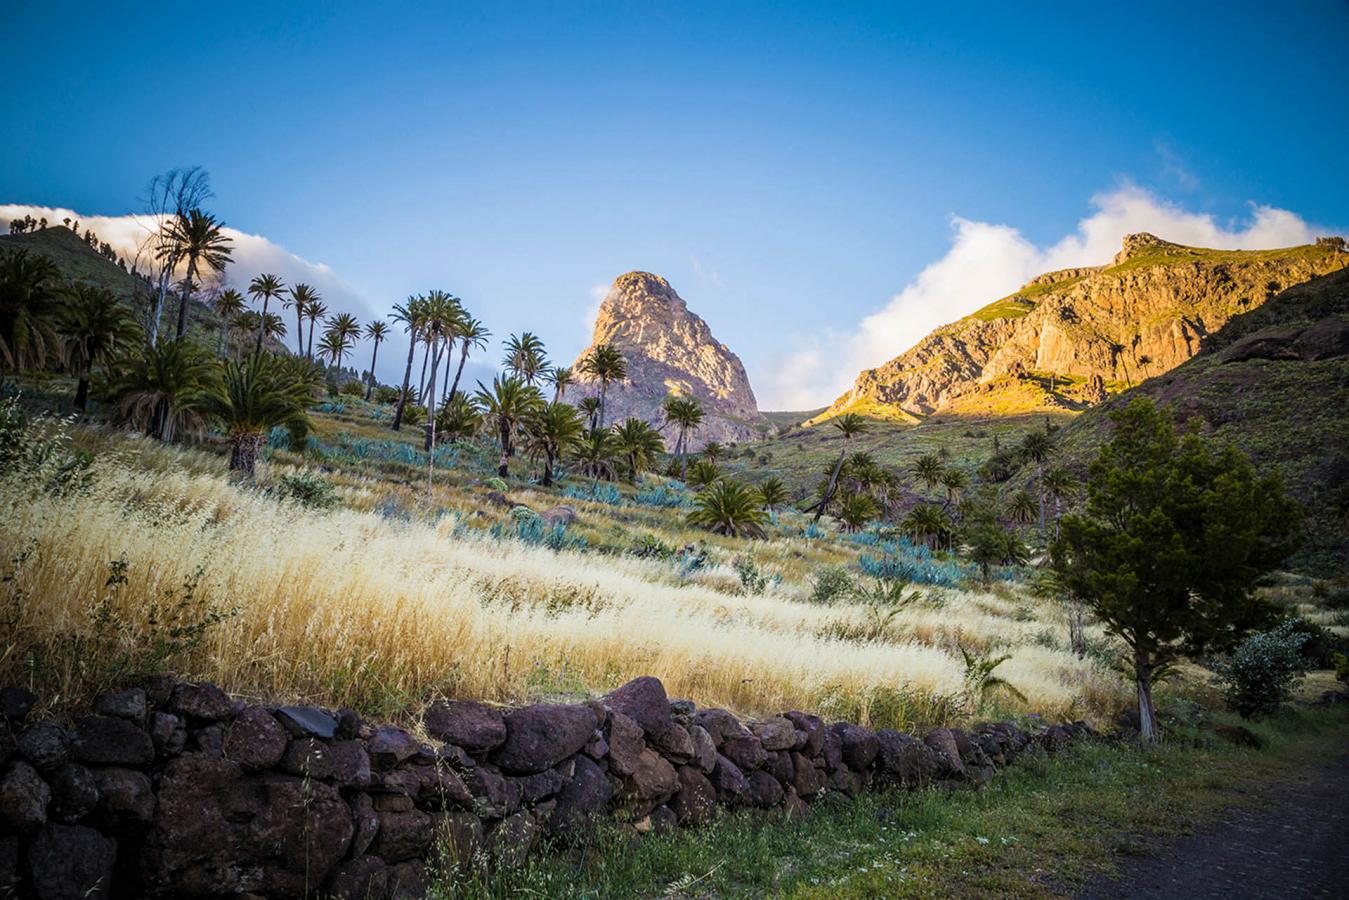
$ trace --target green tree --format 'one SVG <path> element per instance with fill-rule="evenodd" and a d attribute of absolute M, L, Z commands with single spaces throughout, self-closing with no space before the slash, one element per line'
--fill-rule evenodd
<path fill-rule="evenodd" d="M 485 350 L 487 346 L 487 340 L 492 334 L 481 321 L 466 314 L 458 324 L 457 335 L 460 342 L 461 351 L 459 364 L 449 393 L 452 398 L 457 393 L 463 370 L 471 349 Z M 558 398 L 560 401 L 562 392 L 558 391 Z"/>
<path fill-rule="evenodd" d="M 964 490 L 969 486 L 969 477 L 964 471 L 957 469 L 944 469 L 941 475 L 940 482 L 945 490 L 946 494 L 944 506 L 949 509 L 957 509 L 957 514 L 961 504 Z"/>
<path fill-rule="evenodd" d="M 391 318 L 396 322 L 401 322 L 408 335 L 409 347 L 404 377 L 391 425 L 391 430 L 396 431 L 400 430 L 410 395 L 410 378 L 416 349 L 424 323 L 425 315 L 425 299 L 421 296 L 410 296 L 404 305 L 395 305 Z"/>
<path fill-rule="evenodd" d="M 570 367 L 555 367 L 549 371 L 544 379 L 554 387 L 554 402 L 562 402 L 567 388 L 575 383 L 575 375 Z"/>
<path fill-rule="evenodd" d="M 1019 447 L 1019 453 L 1023 460 L 1035 465 L 1039 508 L 1039 530 L 1044 536 L 1046 525 L 1045 502 L 1044 465 L 1052 452 L 1053 445 L 1049 435 L 1043 431 L 1033 431 L 1026 434 Z"/>
<path fill-rule="evenodd" d="M 689 433 L 701 424 L 705 415 L 703 408 L 694 397 L 682 396 L 672 394 L 666 397 L 662 404 L 667 421 L 675 425 L 677 430 L 675 453 L 680 458 L 681 468 L 681 480 L 686 482 L 688 461 L 687 452 L 687 441 Z"/>
<path fill-rule="evenodd" d="M 510 335 L 504 345 L 506 351 L 502 364 L 505 369 L 531 386 L 549 371 L 549 363 L 543 341 L 531 332 L 526 331 L 517 336 Z"/>
<path fill-rule="evenodd" d="M 478 382 L 477 402 L 495 428 L 501 452 L 497 474 L 504 479 L 509 473 L 509 461 L 515 454 L 515 437 L 521 426 L 543 406 L 543 399 L 537 388 L 514 376 L 496 376 L 490 389 Z"/>
<path fill-rule="evenodd" d="M 1036 515 L 1036 506 L 1035 499 L 1026 490 L 1019 490 L 1011 497 L 1007 507 L 1007 514 L 1013 521 L 1022 524 L 1027 524 L 1033 521 Z"/>
<path fill-rule="evenodd" d="M 944 470 L 943 464 L 939 457 L 931 454 L 926 454 L 919 458 L 914 465 L 914 473 L 926 486 L 930 493 L 941 481 Z"/>
<path fill-rule="evenodd" d="M 760 498 L 755 490 L 737 481 L 722 478 L 709 485 L 695 497 L 693 507 L 687 515 L 688 523 L 717 533 L 735 537 L 759 538 L 764 536 L 764 526 L 768 519 L 768 515 L 761 505 Z"/>
<path fill-rule="evenodd" d="M 381 320 L 373 320 L 364 327 L 364 335 L 367 339 L 372 341 L 372 357 L 369 372 L 369 378 L 365 395 L 365 401 L 370 400 L 377 382 L 375 371 L 379 344 L 388 338 L 390 331 L 389 325 Z"/>
<path fill-rule="evenodd" d="M 704 458 L 695 460 L 688 468 L 685 480 L 686 484 L 696 487 L 702 487 L 712 484 L 721 477 L 721 473 L 715 461 Z"/>
<path fill-rule="evenodd" d="M 325 320 L 328 311 L 325 303 L 315 294 L 306 304 L 304 310 L 304 318 L 308 320 L 309 324 L 307 343 L 305 353 L 306 358 L 312 361 L 314 357 L 313 349 L 317 322 Z"/>
<path fill-rule="evenodd" d="M 632 483 L 636 483 L 641 473 L 651 467 L 660 453 L 664 452 L 664 443 L 659 433 L 644 420 L 630 416 L 624 422 L 613 427 L 613 431 L 616 448 L 626 461 Z"/>
<path fill-rule="evenodd" d="M 444 401 L 437 412 L 437 432 L 438 440 L 460 441 L 469 439 L 478 433 L 482 425 L 482 414 L 473 402 L 463 394 L 454 394 Z"/>
<path fill-rule="evenodd" d="M 600 382 L 600 390 L 597 428 L 605 428 L 605 418 L 607 394 L 610 383 L 624 381 L 627 376 L 627 363 L 618 347 L 613 344 L 602 344 L 596 346 L 580 363 L 578 367 L 580 373 L 590 379 Z"/>
<path fill-rule="evenodd" d="M 1090 468 L 1085 510 L 1063 517 L 1060 537 L 1052 545 L 1053 564 L 1067 590 L 1085 601 L 1108 631 L 1125 641 L 1131 653 L 1143 736 L 1154 740 L 1157 734 L 1152 698 L 1153 683 L 1181 658 L 1232 646 L 1246 634 L 1270 621 L 1271 606 L 1252 592 L 1259 577 L 1279 564 L 1294 547 L 1301 510 L 1286 497 L 1277 474 L 1258 476 L 1248 460 L 1232 446 L 1214 450 L 1192 431 L 1179 436 L 1169 415 L 1144 397 L 1110 413 L 1115 430 Z"/>
<path fill-rule="evenodd" d="M 138 329 L 129 310 L 111 290 L 82 283 L 71 287 L 60 317 L 59 327 L 62 338 L 62 354 L 77 379 L 75 406 L 80 411 L 86 410 L 91 369 L 137 341 Z"/>
<path fill-rule="evenodd" d="M 175 335 L 180 338 L 186 333 L 187 311 L 194 283 L 200 271 L 221 272 L 232 259 L 232 241 L 223 232 L 223 224 L 197 207 L 175 215 L 167 225 L 167 244 L 160 249 L 160 254 L 172 269 L 180 262 L 186 263 Z"/>
<path fill-rule="evenodd" d="M 303 321 L 306 311 L 311 303 L 318 301 L 319 295 L 310 285 L 303 283 L 297 283 L 281 301 L 285 308 L 294 308 L 297 322 L 297 355 L 306 355 Z"/>
<path fill-rule="evenodd" d="M 58 339 L 56 325 L 65 286 L 60 271 L 47 256 L 31 255 L 25 248 L 7 253 L 0 253 L 0 354 L 5 366 L 21 373 L 26 368 L 43 364 L 56 347 Z"/>
<path fill-rule="evenodd" d="M 592 428 L 584 433 L 575 443 L 571 450 L 572 458 L 579 464 L 583 474 L 596 480 L 602 479 L 611 480 L 616 477 L 614 462 L 617 452 L 615 440 L 611 432 Z"/>
<path fill-rule="evenodd" d="M 726 449 L 723 445 L 716 441 L 710 441 L 705 444 L 702 452 L 705 459 L 716 464 L 725 453 Z"/>
<path fill-rule="evenodd" d="M 584 432 L 584 424 L 574 406 L 555 401 L 542 406 L 526 421 L 525 428 L 528 452 L 543 455 L 544 463 L 542 485 L 549 488 L 553 483 L 553 467 L 556 461 L 564 457 L 581 438 Z"/>
<path fill-rule="evenodd" d="M 880 512 L 879 506 L 874 498 L 864 493 L 847 492 L 842 498 L 835 516 L 843 526 L 844 530 L 848 532 L 857 532 L 864 528 L 867 523 L 877 518 Z"/>
<path fill-rule="evenodd" d="M 311 425 L 305 409 L 313 402 L 319 383 L 319 374 L 305 360 L 255 352 L 241 361 L 228 360 L 223 363 L 220 378 L 213 390 L 207 392 L 204 413 L 224 428 L 230 447 L 229 469 L 251 480 L 255 477 L 257 458 L 270 428 L 284 425 L 293 435 L 307 433 Z"/>
<path fill-rule="evenodd" d="M 274 299 L 278 299 L 286 294 L 286 288 L 283 282 L 277 276 L 270 274 L 262 274 L 252 280 L 247 290 L 256 302 L 260 299 L 262 304 L 255 346 L 255 352 L 261 352 L 262 343 L 264 335 L 262 325 L 267 315 L 270 301 Z"/>
<path fill-rule="evenodd" d="M 943 508 L 931 503 L 921 503 L 914 506 L 905 517 L 901 524 L 902 531 L 913 540 L 923 544 L 932 549 L 938 549 L 950 545 L 954 527 L 950 517 Z"/>
<path fill-rule="evenodd" d="M 1078 486 L 1078 479 L 1070 470 L 1062 466 L 1055 466 L 1046 470 L 1041 480 L 1044 490 L 1054 502 L 1054 537 L 1059 537 L 1063 500 L 1071 498 Z"/>
<path fill-rule="evenodd" d="M 218 367 L 210 355 L 187 337 L 155 343 L 147 342 L 117 361 L 114 373 L 107 387 L 106 395 L 124 421 L 147 434 L 169 443 L 181 430 L 198 430 L 204 426 L 203 410 L 208 393 L 212 390 L 218 377 Z"/>
<path fill-rule="evenodd" d="M 597 424 L 600 405 L 599 397 L 583 397 L 578 401 L 577 406 L 579 411 L 585 418 L 588 424 L 589 430 L 597 430 Z"/>
<path fill-rule="evenodd" d="M 788 499 L 787 491 L 781 479 L 775 476 L 767 476 L 758 482 L 755 486 L 760 496 L 761 502 L 767 509 L 772 510 L 787 503 Z"/>
<path fill-rule="evenodd" d="M 993 565 L 1021 565 L 1027 561 L 1028 555 L 1025 545 L 1016 533 L 1000 524 L 989 511 L 976 516 L 964 529 L 965 552 L 980 568 L 982 580 L 985 585 L 991 583 L 991 569 Z"/>
<path fill-rule="evenodd" d="M 320 355 L 326 358 L 333 367 L 340 369 L 355 340 L 359 339 L 362 329 L 357 319 L 351 313 L 339 313 L 330 320 L 326 327 L 320 347 Z"/>
<path fill-rule="evenodd" d="M 866 431 L 868 426 L 866 420 L 856 413 L 845 413 L 830 420 L 830 425 L 842 433 L 844 443 L 822 498 L 817 504 L 813 521 L 817 523 L 834 497 L 840 473 L 853 437 Z"/>
<path fill-rule="evenodd" d="M 214 300 L 212 306 L 221 323 L 217 344 L 216 356 L 224 357 L 226 339 L 234 319 L 245 311 L 245 300 L 242 294 L 237 290 L 230 288 L 220 293 Z"/>

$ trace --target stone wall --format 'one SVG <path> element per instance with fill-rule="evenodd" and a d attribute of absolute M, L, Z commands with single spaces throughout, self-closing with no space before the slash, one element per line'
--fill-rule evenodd
<path fill-rule="evenodd" d="M 646 676 L 592 702 L 504 709 L 467 701 L 435 702 L 422 711 L 423 742 L 399 727 L 369 725 L 349 710 L 248 706 L 210 684 L 162 680 L 100 697 L 91 714 L 68 721 L 29 721 L 35 698 L 20 688 L 0 690 L 0 896 L 48 898 L 151 897 L 421 897 L 430 864 L 478 869 L 520 861 L 545 835 L 564 840 L 581 834 L 593 816 L 612 815 L 638 833 L 704 823 L 722 807 L 745 807 L 804 816 L 811 801 L 831 790 L 852 796 L 874 784 L 982 781 L 1028 748 L 1055 751 L 1088 730 L 1085 725 L 1052 726 L 1032 735 L 1007 722 L 969 730 L 938 729 L 921 738 L 793 713 L 743 723 L 728 712 L 668 699 L 659 680 Z"/>

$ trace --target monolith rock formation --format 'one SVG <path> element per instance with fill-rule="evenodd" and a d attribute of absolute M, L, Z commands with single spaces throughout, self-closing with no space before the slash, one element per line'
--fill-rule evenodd
<path fill-rule="evenodd" d="M 726 443 L 758 438 L 768 427 L 759 410 L 741 359 L 724 344 L 716 340 L 706 322 L 693 312 L 665 278 L 638 270 L 617 277 L 599 308 L 590 345 L 581 353 L 573 367 L 581 381 L 567 396 L 598 395 L 599 385 L 581 373 L 581 362 L 599 345 L 612 344 L 622 352 L 627 364 L 627 379 L 609 385 L 606 400 L 606 425 L 632 417 L 643 419 L 660 428 L 666 423 L 661 404 L 670 393 L 696 398 L 706 412 L 702 425 L 688 437 L 690 449 L 697 449 L 712 441 Z M 675 431 L 666 427 L 667 446 L 674 447 Z"/>

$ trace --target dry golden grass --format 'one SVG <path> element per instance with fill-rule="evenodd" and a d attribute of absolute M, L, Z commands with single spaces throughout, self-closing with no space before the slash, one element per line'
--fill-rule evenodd
<path fill-rule="evenodd" d="M 90 492 L 55 498 L 15 481 L 0 481 L 0 501 L 9 511 L 0 524 L 0 550 L 6 563 L 6 653 L 0 661 L 0 677 L 24 677 L 66 697 L 86 694 L 110 670 L 90 655 L 117 657 L 108 640 L 134 656 L 165 631 L 150 624 L 155 603 L 161 620 L 170 593 L 196 578 L 195 601 L 236 611 L 175 667 L 243 694 L 355 706 L 387 713 L 416 706 L 433 693 L 507 701 L 553 694 L 606 690 L 638 674 L 659 676 L 671 694 L 749 714 L 799 707 L 911 728 L 959 715 L 964 672 L 956 644 L 1011 655 L 1000 672 L 1027 697 L 1027 708 L 1054 716 L 1105 716 L 1124 694 L 1071 654 L 1030 643 L 1036 632 L 1064 630 L 1052 609 L 1036 607 L 1029 621 L 1026 601 L 945 591 L 943 608 L 907 607 L 878 629 L 838 629 L 839 623 L 863 626 L 877 614 L 859 604 L 817 605 L 805 601 L 806 584 L 790 579 L 761 596 L 739 595 L 736 575 L 716 567 L 680 583 L 671 565 L 612 555 L 551 552 L 456 527 L 458 515 L 435 522 L 389 520 L 369 510 L 361 485 L 343 486 L 361 508 L 318 513 L 233 484 L 206 466 L 181 467 L 142 448 L 101 454 Z M 801 562 L 800 542 L 784 540 L 759 547 L 766 558 Z M 125 559 L 125 583 L 107 587 L 111 561 Z M 7 564 L 31 545 L 33 552 L 21 566 Z"/>

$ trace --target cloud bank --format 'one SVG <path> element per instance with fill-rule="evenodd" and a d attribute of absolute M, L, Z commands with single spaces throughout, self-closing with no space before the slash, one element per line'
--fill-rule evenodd
<path fill-rule="evenodd" d="M 1209 214 L 1194 213 L 1137 186 L 1129 185 L 1092 197 L 1093 213 L 1079 222 L 1075 230 L 1048 247 L 1037 247 L 1013 227 L 952 217 L 952 248 L 940 259 L 928 265 L 881 309 L 865 317 L 850 331 L 789 339 L 789 349 L 774 360 L 768 378 L 757 388 L 762 408 L 804 410 L 828 404 L 849 388 L 859 372 L 885 363 L 916 343 L 935 327 L 954 321 L 1015 290 L 1038 274 L 1058 269 L 1107 263 L 1115 255 L 1125 234 L 1147 231 L 1175 243 L 1219 249 L 1265 249 L 1309 243 L 1327 230 L 1315 228 L 1290 211 L 1253 203 L 1245 221 L 1225 226 Z"/>

